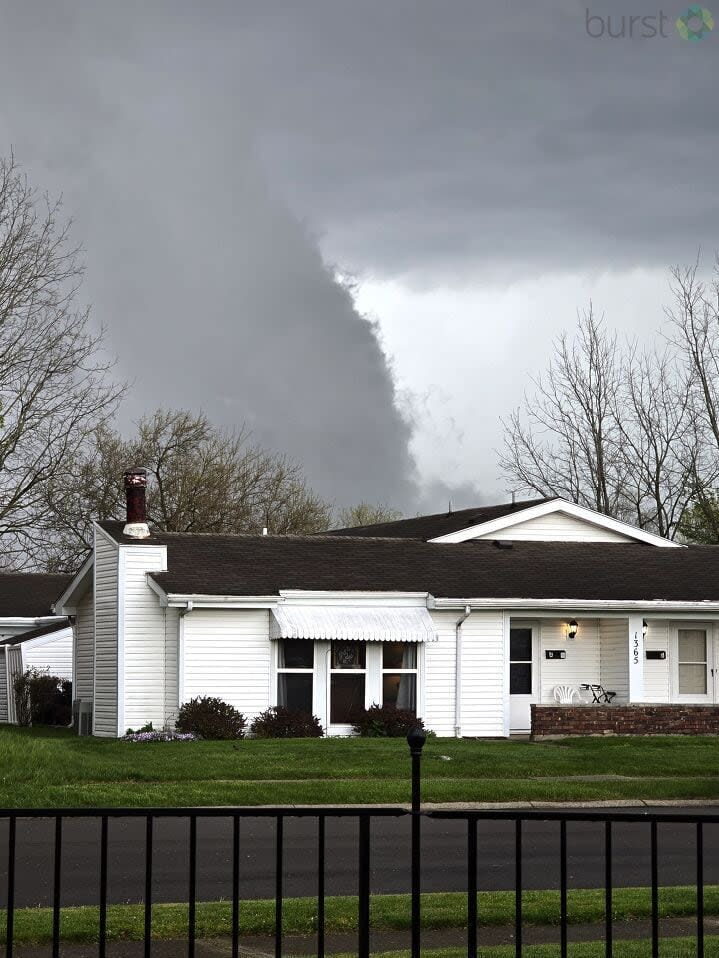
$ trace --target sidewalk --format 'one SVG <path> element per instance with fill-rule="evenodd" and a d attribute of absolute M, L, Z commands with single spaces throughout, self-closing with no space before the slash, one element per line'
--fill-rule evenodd
<path fill-rule="evenodd" d="M 422 949 L 449 947 L 463 948 L 466 944 L 466 929 L 429 929 L 422 932 Z M 409 932 L 384 931 L 372 933 L 372 953 L 409 948 Z M 614 922 L 614 941 L 647 939 L 651 938 L 651 926 L 649 921 Z M 274 958 L 274 941 L 268 938 L 253 937 L 241 939 L 240 955 L 244 958 Z M 514 926 L 480 927 L 479 942 L 481 947 L 514 944 Z M 666 938 L 696 935 L 696 920 L 691 917 L 660 920 L 660 935 Z M 207 941 L 197 941 L 195 958 L 231 958 L 231 942 L 227 939 L 214 939 Z M 523 941 L 528 944 L 559 943 L 559 927 L 524 925 Z M 287 956 L 312 956 L 315 952 L 315 937 L 286 935 L 283 944 L 283 953 Z M 568 926 L 568 941 L 603 941 L 604 924 L 581 924 Z M 326 954 L 352 953 L 356 950 L 357 934 L 333 934 L 326 937 Z M 152 941 L 153 958 L 182 958 L 187 949 L 187 941 Z M 110 942 L 108 946 L 108 958 L 143 958 L 143 942 Z M 77 945 L 62 944 L 62 958 L 97 958 L 97 943 Z M 48 949 L 48 945 L 33 947 L 16 946 L 13 953 L 19 958 L 47 958 Z M 704 925 L 706 935 L 719 935 L 719 917 L 706 917 Z"/>

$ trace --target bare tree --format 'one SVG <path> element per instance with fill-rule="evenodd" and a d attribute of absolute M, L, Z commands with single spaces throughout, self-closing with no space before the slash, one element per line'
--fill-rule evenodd
<path fill-rule="evenodd" d="M 76 305 L 83 273 L 78 248 L 70 242 L 70 223 L 61 219 L 61 202 L 38 196 L 12 158 L 0 161 L 0 412 L 0 536 L 4 564 L 21 567 L 35 563 L 43 546 L 48 521 L 47 488 L 65 473 L 69 463 L 91 435 L 114 413 L 122 389 L 108 379 L 112 365 L 101 358 L 102 333 L 91 330 L 88 308 Z"/>
<path fill-rule="evenodd" d="M 602 320 L 596 319 L 591 308 L 581 317 L 574 340 L 565 335 L 558 340 L 546 375 L 535 380 L 535 390 L 505 424 L 505 445 L 500 467 L 516 489 L 546 496 L 555 494 L 673 539 L 679 532 L 683 516 L 693 496 L 698 472 L 706 476 L 701 433 L 696 424 L 696 375 L 687 373 L 683 352 L 671 343 L 662 351 L 639 352 L 635 343 L 619 344 L 616 335 L 608 333 Z"/>
<path fill-rule="evenodd" d="M 54 569 L 73 569 L 92 544 L 92 520 L 124 518 L 123 470 L 130 465 L 141 465 L 148 470 L 148 518 L 156 529 L 173 532 L 231 533 L 261 534 L 263 527 L 276 534 L 320 532 L 329 526 L 330 506 L 310 490 L 299 466 L 282 456 L 273 454 L 251 443 L 246 431 L 231 432 L 214 427 L 203 414 L 161 409 L 139 421 L 136 436 L 126 440 L 107 428 L 98 432 L 91 447 L 76 461 L 71 480 L 53 487 L 52 512 L 55 519 L 49 565 Z"/>
<path fill-rule="evenodd" d="M 674 537 L 692 496 L 694 473 L 699 451 L 699 442 L 692 411 L 691 387 L 671 350 L 638 353 L 636 345 L 630 345 L 623 360 L 623 383 L 615 398 L 614 415 L 621 437 L 621 503 L 619 513 L 641 528 L 649 529 L 669 539 Z"/>
<path fill-rule="evenodd" d="M 384 504 L 372 504 L 361 501 L 359 504 L 341 509 L 338 513 L 336 527 L 341 528 L 349 528 L 394 521 L 402 518 L 401 512 Z"/>
<path fill-rule="evenodd" d="M 666 311 L 670 322 L 671 338 L 683 360 L 684 378 L 691 402 L 692 422 L 696 437 L 691 459 L 692 473 L 692 502 L 680 526 L 681 533 L 687 538 L 704 542 L 719 542 L 719 516 L 717 486 L 719 479 L 719 260 L 715 259 L 713 274 L 708 283 L 700 277 L 700 263 L 698 259 L 691 267 L 676 267 L 671 270 L 673 302 Z"/>
<path fill-rule="evenodd" d="M 547 373 L 534 379 L 534 393 L 525 395 L 523 406 L 503 422 L 505 430 L 504 449 L 499 462 L 502 472 L 516 488 L 543 496 L 559 495 L 608 515 L 616 515 L 620 504 L 620 463 L 623 438 L 616 421 L 615 401 L 622 377 L 616 337 L 607 333 L 602 320 L 595 317 L 591 303 L 588 311 L 579 317 L 576 339 L 564 334 L 558 339 Z"/>

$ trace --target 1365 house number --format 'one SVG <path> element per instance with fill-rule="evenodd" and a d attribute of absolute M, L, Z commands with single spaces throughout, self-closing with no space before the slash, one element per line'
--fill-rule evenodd
<path fill-rule="evenodd" d="M 633 640 L 633 661 L 635 665 L 638 665 L 640 660 L 640 652 L 638 635 L 636 633 Z"/>

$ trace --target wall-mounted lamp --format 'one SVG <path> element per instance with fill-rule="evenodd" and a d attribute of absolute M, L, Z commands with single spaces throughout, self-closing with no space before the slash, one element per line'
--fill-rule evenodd
<path fill-rule="evenodd" d="M 578 625 L 577 620 L 573 619 L 568 622 L 567 637 L 570 639 L 575 639 L 578 631 Z"/>
<path fill-rule="evenodd" d="M 646 620 L 647 619 L 643 619 L 642 626 L 642 635 L 646 637 L 648 630 L 648 624 Z"/>

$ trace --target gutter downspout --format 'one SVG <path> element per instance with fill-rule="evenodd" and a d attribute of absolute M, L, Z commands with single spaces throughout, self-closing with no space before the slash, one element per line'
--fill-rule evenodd
<path fill-rule="evenodd" d="M 470 615 L 472 610 L 470 605 L 466 605 L 464 613 L 457 621 L 455 625 L 455 730 L 455 738 L 461 738 L 461 666 L 462 644 L 462 628 L 463 624 Z"/>
<path fill-rule="evenodd" d="M 193 600 L 188 600 L 184 608 L 179 609 L 178 626 L 178 708 L 182 705 L 184 696 L 184 617 L 193 610 Z"/>

